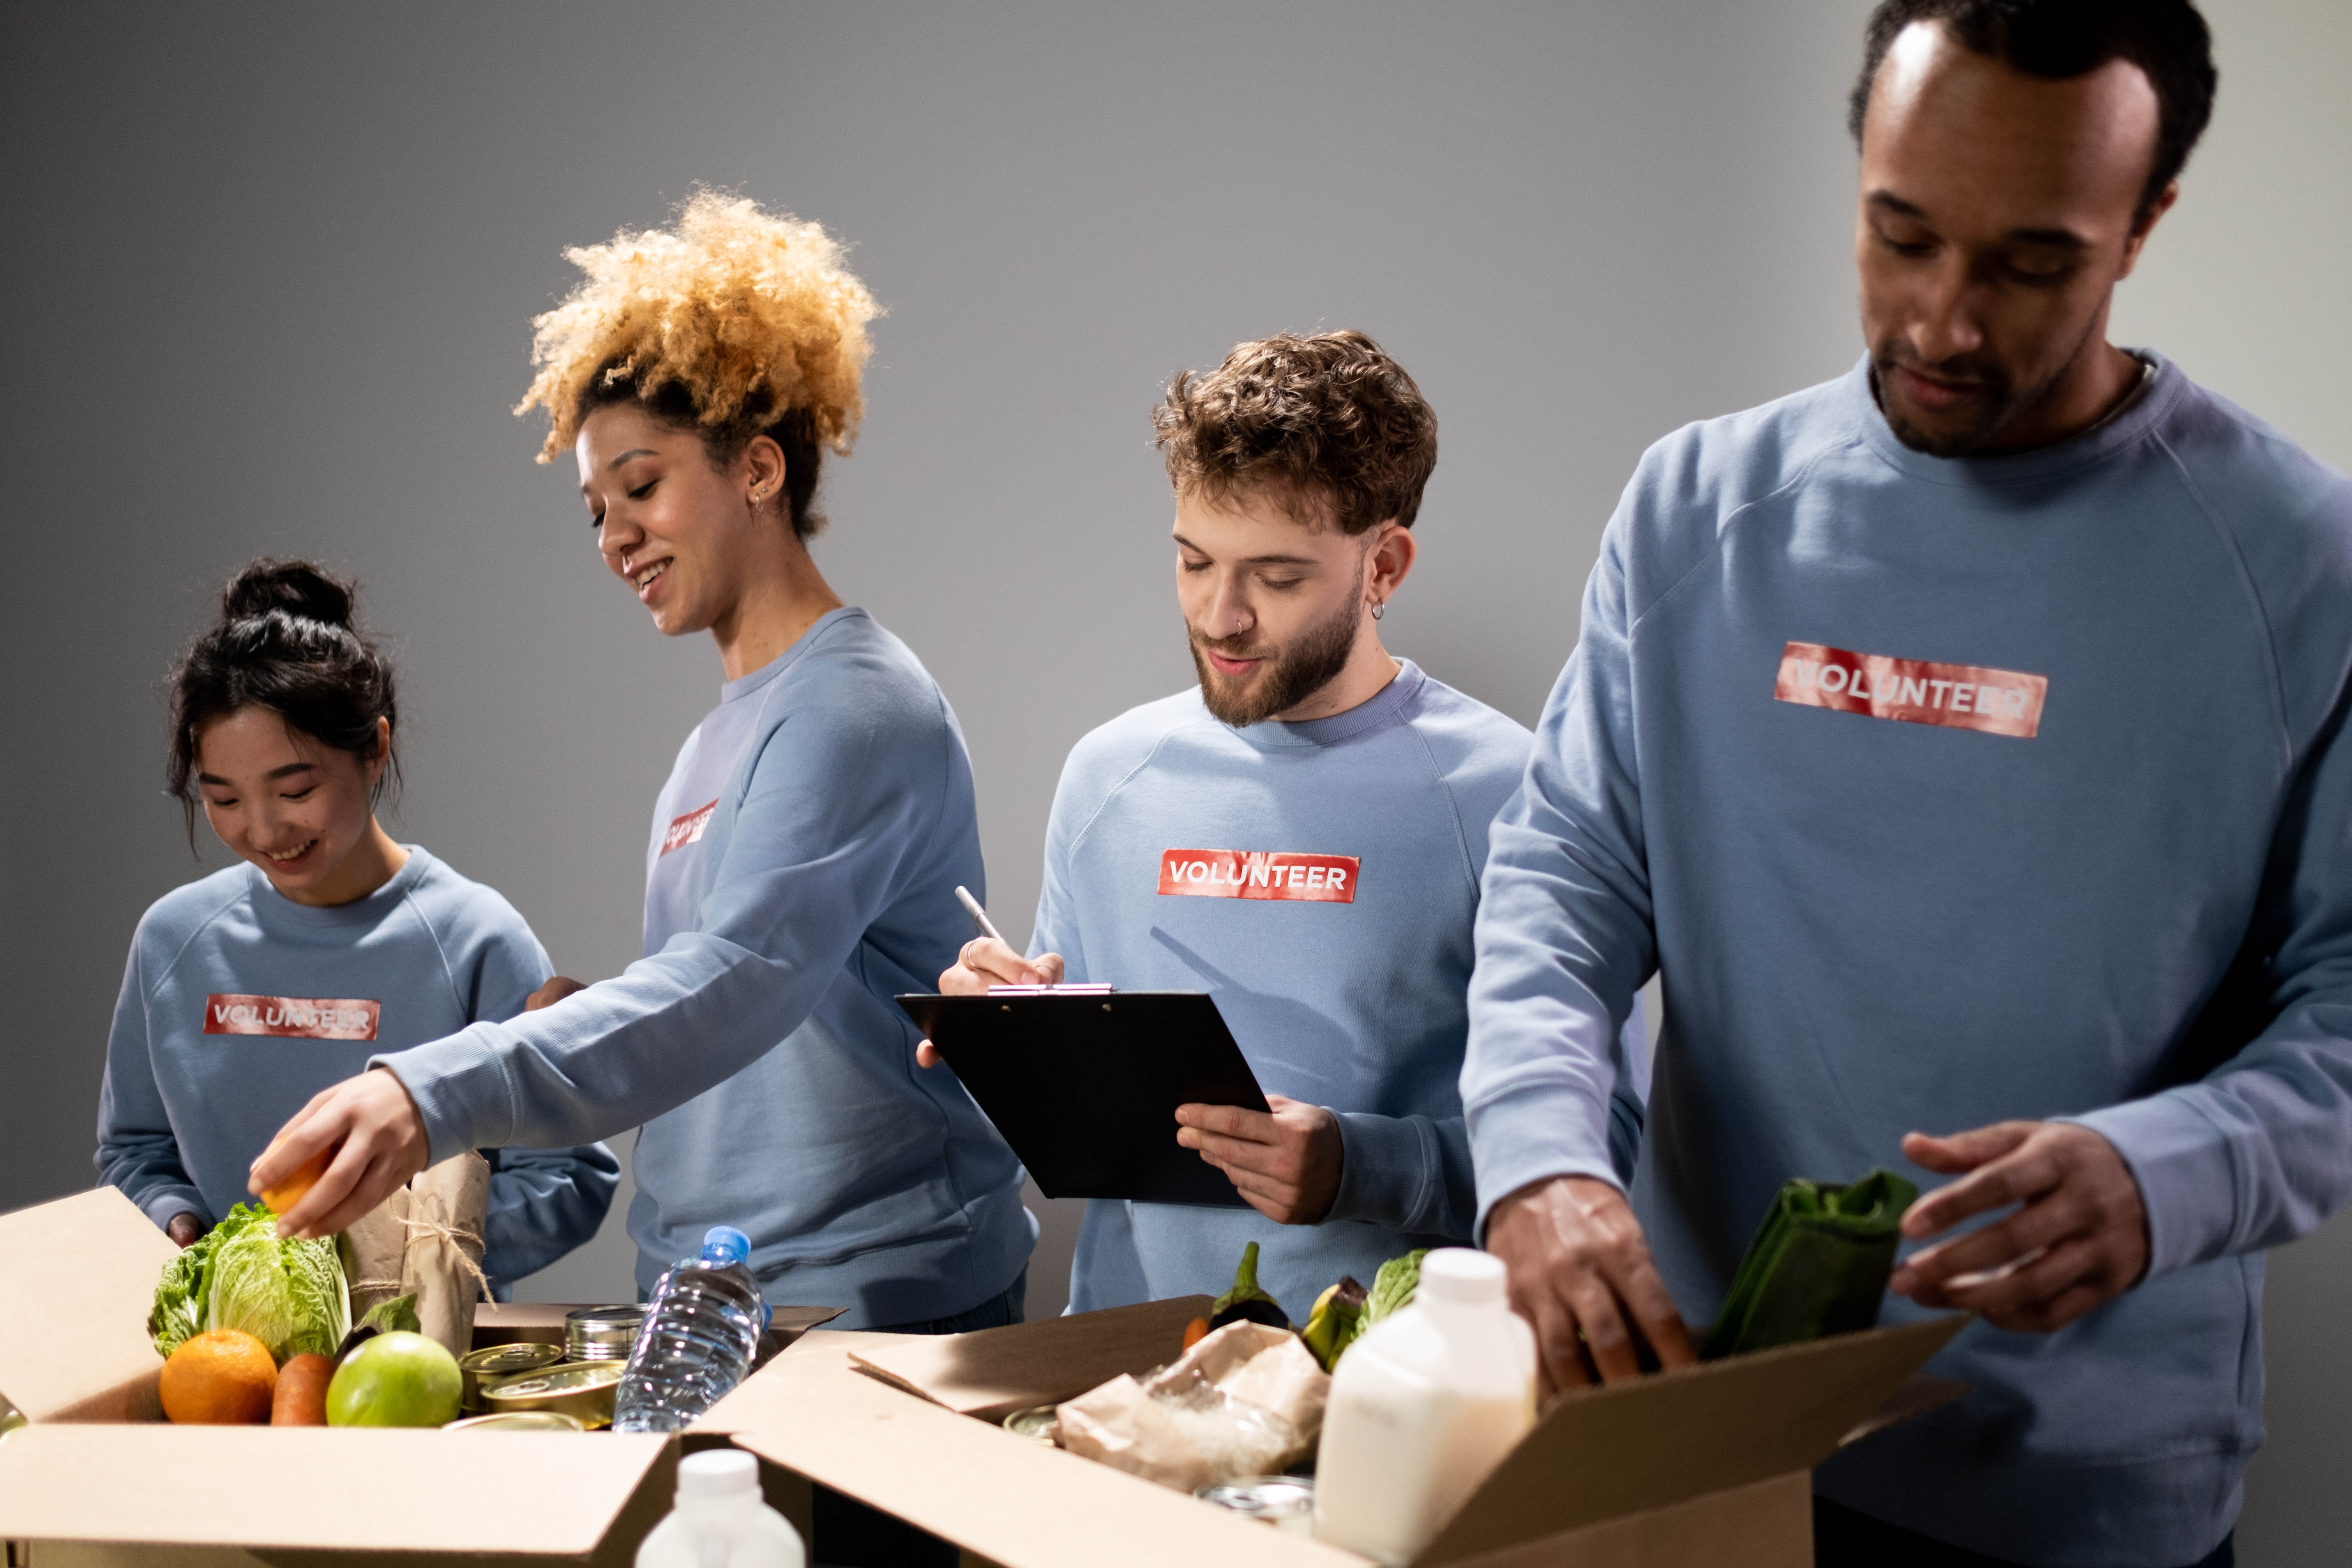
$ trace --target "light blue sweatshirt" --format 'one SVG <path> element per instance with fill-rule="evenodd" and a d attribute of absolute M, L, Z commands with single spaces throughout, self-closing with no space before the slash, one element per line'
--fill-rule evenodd
<path fill-rule="evenodd" d="M 644 957 L 623 973 L 548 1008 L 380 1058 L 416 1098 L 435 1153 L 473 1143 L 607 1135 L 641 1122 L 630 1220 L 642 1288 L 722 1223 L 751 1237 L 751 1262 L 771 1303 L 845 1307 L 842 1327 L 870 1328 L 955 1315 L 1003 1292 L 1025 1266 L 1035 1226 L 1019 1200 L 1020 1167 L 950 1072 L 917 1068 L 918 1035 L 892 996 L 933 989 L 969 931 L 952 888 L 983 886 L 970 763 L 954 714 L 913 653 L 858 608 L 831 611 L 769 665 L 722 686 L 720 703 L 688 738 L 656 804 L 648 854 Z"/>
<path fill-rule="evenodd" d="M 1250 1209 L 1097 1201 L 1089 1205 L 1072 1271 L 1073 1310 L 1227 1289 L 1246 1242 L 1261 1243 L 1260 1280 L 1299 1322 L 1324 1289 L 1349 1273 L 1368 1286 L 1381 1261 L 1412 1248 L 1466 1240 L 1475 1205 L 1458 1089 L 1475 911 L 1489 820 L 1522 774 L 1531 738 L 1522 726 L 1403 663 L 1401 674 L 1370 700 L 1326 720 L 1234 728 L 1210 715 L 1196 689 L 1135 709 L 1082 739 L 1066 763 L 1049 820 L 1045 878 L 1031 952 L 1061 952 L 1070 979 L 1139 990 L 1208 990 L 1265 1090 L 1336 1111 L 1344 1145 L 1341 1183 L 1328 1216 L 1317 1226 L 1281 1226 Z M 1626 1105 L 1628 1154 L 1638 1125 L 1638 1105 Z"/>
<path fill-rule="evenodd" d="M 97 1169 L 162 1227 L 179 1213 L 194 1213 L 207 1227 L 247 1198 L 247 1169 L 278 1129 L 315 1094 L 362 1070 L 373 1052 L 436 1038 L 477 1020 L 511 1017 L 551 972 L 545 953 L 520 916 L 493 889 L 462 877 L 413 845 L 403 868 L 368 898 L 331 909 L 299 905 L 276 892 L 259 868 L 242 863 L 176 889 L 150 907 L 137 928 L 113 1021 L 99 1112 Z M 565 1149 L 485 1148 L 493 1164 L 483 1267 L 499 1291 L 590 1239 L 607 1213 L 618 1179 L 617 1161 L 600 1143 Z"/>
<path fill-rule="evenodd" d="M 1543 715 L 1527 781 L 1494 828 L 1463 1083 L 1483 1203 L 1555 1173 L 1603 1177 L 1614 1022 L 1654 966 L 1666 1005 L 1635 1203 L 1685 1315 L 1710 1320 L 1753 1228 L 1782 1180 L 1903 1168 L 1899 1138 L 2018 1118 L 2078 1120 L 2118 1148 L 2145 1196 L 2153 1255 L 2143 1284 L 2056 1334 L 1969 1327 L 1929 1369 L 1976 1385 L 1967 1400 L 1862 1443 L 1817 1472 L 1819 1489 L 1848 1506 L 1981 1552 L 2036 1564 L 2193 1563 L 2232 1526 L 2245 1463 L 2261 1440 L 2260 1250 L 2312 1230 L 2352 1192 L 2352 749 L 2340 729 L 2352 691 L 2352 484 L 2153 355 L 2158 375 L 2139 402 L 2095 432 L 2023 456 L 1945 461 L 1902 447 L 1874 405 L 1865 369 L 1761 408 L 1685 428 L 1646 454 L 1602 540 L 1576 650 Z M 1888 1321 L 1919 1314 L 1890 1296 Z"/>

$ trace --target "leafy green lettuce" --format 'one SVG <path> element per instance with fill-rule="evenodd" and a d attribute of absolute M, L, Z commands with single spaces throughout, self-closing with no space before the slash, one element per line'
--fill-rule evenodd
<path fill-rule="evenodd" d="M 193 1334 L 215 1329 L 237 1329 L 259 1338 L 278 1362 L 306 1352 L 332 1355 L 350 1326 L 347 1288 L 332 1240 L 289 1241 L 278 1237 L 275 1216 L 264 1205 L 237 1205 L 215 1228 L 166 1264 L 147 1324 L 159 1353 L 166 1358 Z"/>

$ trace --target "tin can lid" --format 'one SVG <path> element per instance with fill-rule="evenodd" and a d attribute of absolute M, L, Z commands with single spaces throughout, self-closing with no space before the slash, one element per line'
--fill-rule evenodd
<path fill-rule="evenodd" d="M 1202 1500 L 1251 1517 L 1271 1520 L 1298 1516 L 1313 1508 L 1313 1480 L 1305 1478 L 1286 1476 L 1253 1477 L 1203 1487 L 1193 1495 Z"/>
<path fill-rule="evenodd" d="M 586 1361 L 625 1358 L 632 1347 L 646 1314 L 643 1306 L 625 1305 L 577 1310 L 566 1315 L 566 1347 L 572 1359 Z"/>
<path fill-rule="evenodd" d="M 470 1373 L 479 1377 L 496 1377 L 533 1370 L 555 1363 L 564 1359 L 563 1348 L 552 1343 L 524 1342 L 485 1347 L 459 1358 L 460 1372 Z"/>
<path fill-rule="evenodd" d="M 567 1363 L 501 1379 L 483 1385 L 483 1399 L 494 1406 L 502 1402 L 515 1400 L 535 1400 L 596 1390 L 616 1385 L 625 1372 L 625 1364 L 617 1361 L 583 1363 Z"/>
<path fill-rule="evenodd" d="M 462 1418 L 444 1425 L 443 1430 L 582 1432 L 586 1430 L 584 1424 L 573 1415 L 552 1410 L 527 1410 L 495 1413 Z"/>

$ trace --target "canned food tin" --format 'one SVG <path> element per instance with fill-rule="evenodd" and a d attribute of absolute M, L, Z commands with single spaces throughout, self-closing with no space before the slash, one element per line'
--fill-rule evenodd
<path fill-rule="evenodd" d="M 484 1384 L 483 1402 L 490 1412 L 555 1410 L 573 1416 L 591 1428 L 609 1426 L 614 1416 L 617 1385 L 625 1369 L 622 1362 L 608 1361 L 582 1363 L 565 1363 Z"/>
<path fill-rule="evenodd" d="M 565 1360 L 572 1362 L 626 1361 L 645 1316 L 645 1308 L 637 1304 L 578 1309 L 566 1314 Z"/>
<path fill-rule="evenodd" d="M 583 1432 L 586 1426 L 578 1417 L 554 1410 L 520 1410 L 468 1416 L 444 1425 L 442 1430 Z"/>
<path fill-rule="evenodd" d="M 547 1343 L 525 1342 L 499 1345 L 478 1350 L 458 1359 L 462 1383 L 461 1404 L 466 1411 L 478 1413 L 486 1409 L 481 1398 L 481 1386 L 502 1378 L 534 1372 L 562 1362 L 564 1358 L 562 1347 Z"/>
<path fill-rule="evenodd" d="M 1290 1532 L 1311 1535 L 1313 1527 L 1313 1480 L 1291 1476 L 1252 1477 L 1201 1488 L 1194 1493 L 1199 1499 Z"/>
<path fill-rule="evenodd" d="M 1049 1446 L 1058 1446 L 1058 1421 L 1055 1405 L 1045 1405 L 1015 1411 L 1003 1418 L 1003 1425 L 1010 1433 Z"/>

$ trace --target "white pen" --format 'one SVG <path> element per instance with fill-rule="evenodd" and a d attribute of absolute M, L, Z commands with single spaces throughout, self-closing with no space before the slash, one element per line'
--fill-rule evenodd
<path fill-rule="evenodd" d="M 1004 940 L 993 925 L 981 904 L 965 887 L 957 884 L 953 892 L 975 925 L 980 934 L 989 939 L 1001 942 Z"/>

